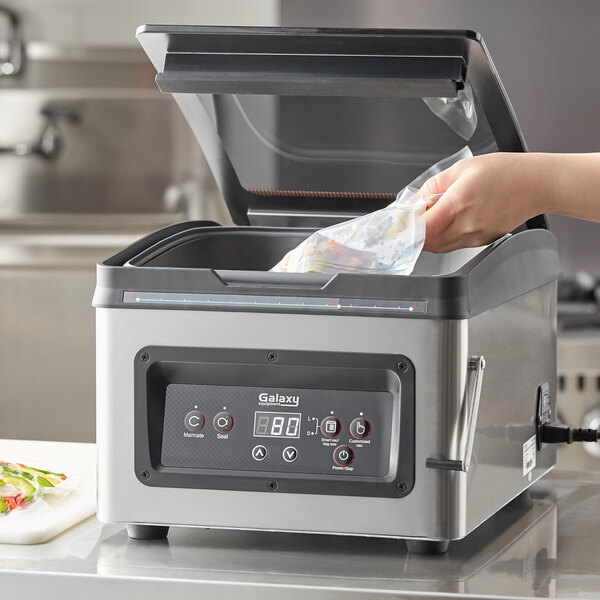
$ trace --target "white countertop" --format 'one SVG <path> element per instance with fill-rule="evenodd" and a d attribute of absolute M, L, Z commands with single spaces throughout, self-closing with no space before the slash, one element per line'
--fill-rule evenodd
<path fill-rule="evenodd" d="M 66 530 L 96 513 L 96 444 L 80 443 L 0 439 L 0 460 L 28 465 L 32 467 L 67 474 L 67 479 L 54 490 L 24 509 L 12 511 L 8 514 L 0 517 L 0 544 L 37 544 L 48 541 Z"/>

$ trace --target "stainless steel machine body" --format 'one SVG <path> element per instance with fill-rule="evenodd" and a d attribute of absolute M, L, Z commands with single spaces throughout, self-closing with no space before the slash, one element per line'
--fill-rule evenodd
<path fill-rule="evenodd" d="M 433 94 L 459 97 L 467 83 L 473 86 L 479 122 L 470 143 L 475 152 L 525 149 L 509 105 L 478 36 L 467 32 L 419 32 L 149 27 L 138 33 L 158 72 L 158 85 L 175 96 L 203 148 L 238 227 L 220 227 L 208 222 L 183 223 L 158 231 L 99 264 L 96 293 L 99 519 L 129 524 L 131 536 L 165 535 L 169 525 L 399 537 L 443 543 L 466 535 L 555 466 L 555 449 L 536 440 L 536 416 L 542 399 L 555 411 L 556 281 L 560 272 L 555 239 L 539 216 L 488 247 L 441 255 L 423 254 L 409 277 L 346 273 L 334 275 L 270 273 L 268 269 L 316 227 L 388 204 L 396 179 L 408 183 L 424 165 L 463 146 L 465 137 L 429 111 L 422 99 Z M 397 147 L 385 126 L 391 116 L 411 121 Z M 329 137 L 345 117 L 356 125 L 336 139 Z"/>
<path fill-rule="evenodd" d="M 471 320 L 439 321 L 382 318 L 188 311 L 105 309 L 97 310 L 98 360 L 99 519 L 111 522 L 334 533 L 438 539 L 460 539 L 553 467 L 556 449 L 549 447 L 538 455 L 535 469 L 523 475 L 523 446 L 535 433 L 533 417 L 539 382 L 554 380 L 555 364 L 546 351 L 556 343 L 553 322 L 555 285 L 549 284 Z M 408 356 L 415 367 L 417 397 L 415 404 L 415 485 L 405 498 L 380 498 L 311 494 L 280 494 L 269 492 L 192 489 L 146 486 L 134 468 L 134 365 L 141 348 L 158 345 L 175 347 L 240 348 L 286 351 L 387 354 Z M 482 389 L 471 464 L 467 472 L 426 468 L 426 458 L 446 456 L 449 436 L 454 433 L 463 403 L 468 356 L 485 355 L 487 364 Z"/>

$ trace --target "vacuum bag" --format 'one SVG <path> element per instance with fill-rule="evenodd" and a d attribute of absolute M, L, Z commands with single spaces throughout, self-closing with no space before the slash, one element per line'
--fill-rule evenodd
<path fill-rule="evenodd" d="M 423 98 L 423 100 L 430 110 L 439 118 L 443 121 L 457 134 L 467 141 L 472 137 L 477 127 L 478 122 L 473 92 L 471 85 L 467 83 L 464 89 L 459 91 L 455 98 Z"/>
<path fill-rule="evenodd" d="M 346 272 L 407 275 L 411 273 L 422 250 L 425 238 L 425 210 L 438 199 L 439 195 L 424 195 L 418 191 L 428 179 L 459 161 L 472 156 L 469 146 L 435 164 L 399 192 L 394 202 L 383 209 L 315 232 L 297 247 L 286 254 L 282 260 L 270 270 L 277 272 L 297 272 L 330 273 Z"/>

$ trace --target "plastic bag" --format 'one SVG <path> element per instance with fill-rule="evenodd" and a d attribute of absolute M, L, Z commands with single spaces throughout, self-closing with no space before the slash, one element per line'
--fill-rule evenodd
<path fill-rule="evenodd" d="M 467 141 L 473 136 L 477 126 L 477 117 L 471 85 L 468 82 L 463 90 L 458 91 L 457 96 L 453 98 L 423 98 L 425 103 L 433 113 L 446 123 L 453 131 Z"/>
<path fill-rule="evenodd" d="M 35 500 L 56 491 L 59 486 L 62 495 L 72 483 L 69 479 L 69 485 L 65 485 L 66 475 L 62 473 L 55 473 L 31 467 L 18 463 L 2 461 L 0 465 L 0 515 L 5 515 L 16 509 L 24 508 L 34 504 Z"/>
<path fill-rule="evenodd" d="M 435 202 L 439 196 L 423 196 L 418 193 L 419 188 L 431 177 L 461 160 L 472 156 L 470 149 L 466 147 L 453 155 L 445 158 L 428 169 L 400 192 L 393 203 L 380 210 L 315 232 L 297 247 L 286 254 L 284 258 L 271 270 L 277 272 L 306 272 L 329 273 L 347 272 L 362 273 L 379 273 L 405 275 L 410 274 L 423 247 L 425 236 L 425 223 L 424 214 L 427 207 Z"/>

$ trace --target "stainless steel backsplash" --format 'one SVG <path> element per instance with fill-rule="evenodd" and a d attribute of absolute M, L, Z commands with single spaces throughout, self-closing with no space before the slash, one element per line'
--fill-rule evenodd
<path fill-rule="evenodd" d="M 79 123 L 58 118 L 56 126 L 62 149 L 53 160 L 40 155 L 20 156 L 0 151 L 0 380 L 2 387 L 0 437 L 76 441 L 95 440 L 95 381 L 94 314 L 91 304 L 94 289 L 96 262 L 160 226 L 191 218 L 229 222 L 228 214 L 196 142 L 174 102 L 157 91 L 146 59 L 140 51 L 65 53 L 59 49 L 35 47 L 22 77 L 0 79 L 0 149 L 21 148 L 37 143 L 47 120 L 41 113 L 43 107 L 67 107 L 79 113 Z"/>

